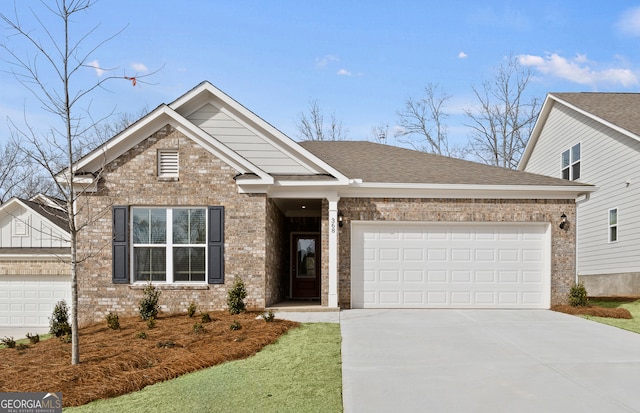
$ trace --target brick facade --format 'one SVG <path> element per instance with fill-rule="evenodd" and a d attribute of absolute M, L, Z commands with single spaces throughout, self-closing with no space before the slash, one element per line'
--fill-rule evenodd
<path fill-rule="evenodd" d="M 267 295 L 265 291 L 265 267 L 266 248 L 276 249 L 272 237 L 268 243 L 265 228 L 267 216 L 274 217 L 274 213 L 267 214 L 266 195 L 239 194 L 234 178 L 237 172 L 191 140 L 170 126 L 166 126 L 104 167 L 100 177 L 98 192 L 83 197 L 78 203 L 79 223 L 85 225 L 79 233 L 78 242 L 80 256 L 87 258 L 80 264 L 78 275 L 80 324 L 103 320 L 107 313 L 114 311 L 121 315 L 136 315 L 143 286 L 113 284 L 111 278 L 111 241 L 112 235 L 111 206 L 116 205 L 141 206 L 225 206 L 225 281 L 223 285 L 200 284 L 191 286 L 161 285 L 160 305 L 163 312 L 185 312 L 191 300 L 203 311 L 226 308 L 227 291 L 237 277 L 241 277 L 247 288 L 248 296 L 246 300 L 248 308 L 264 308 Z M 161 149 L 177 149 L 179 154 L 180 177 L 176 180 L 164 180 L 157 177 L 157 152 Z M 274 259 L 267 264 L 274 271 Z"/>
<path fill-rule="evenodd" d="M 552 228 L 551 243 L 551 305 L 565 303 L 567 294 L 575 279 L 575 226 L 570 224 L 562 231 L 558 226 L 562 214 L 575 218 L 575 202 L 571 200 L 503 200 L 445 199 L 388 199 L 366 198 L 344 198 L 339 201 L 339 210 L 344 214 L 345 224 L 339 231 L 338 298 L 340 308 L 351 308 L 351 282 L 350 266 L 351 258 L 351 244 L 350 223 L 357 220 L 372 221 L 472 222 L 527 222 L 550 223 Z M 323 304 L 326 299 L 325 285 L 328 281 L 328 262 L 323 261 Z M 323 246 L 329 244 L 326 230 L 328 213 L 323 214 Z"/>

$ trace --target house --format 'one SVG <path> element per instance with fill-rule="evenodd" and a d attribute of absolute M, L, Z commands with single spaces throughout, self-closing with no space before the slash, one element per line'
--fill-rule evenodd
<path fill-rule="evenodd" d="M 47 327 L 55 305 L 58 301 L 63 300 L 70 304 L 71 290 L 71 276 L 68 262 L 70 251 L 69 237 L 66 213 L 58 200 L 44 195 L 39 195 L 29 200 L 13 198 L 0 206 L 0 327 Z"/>
<path fill-rule="evenodd" d="M 543 308 L 564 301 L 575 276 L 574 256 L 575 234 L 573 226 L 558 228 L 562 215 L 575 218 L 575 199 L 594 190 L 591 185 L 469 162 L 368 142 L 296 142 L 206 81 L 170 104 L 165 103 L 77 162 L 73 182 L 87 193 L 79 203 L 79 222 L 85 225 L 78 238 L 80 254 L 91 257 L 81 263 L 78 274 L 81 323 L 102 319 L 109 311 L 135 315 L 144 286 L 151 280 L 161 291 L 160 306 L 165 311 L 184 311 L 192 300 L 201 310 L 224 309 L 230 285 L 240 277 L 248 289 L 247 306 L 259 310 L 287 300 L 307 300 L 327 308 Z"/>
<path fill-rule="evenodd" d="M 591 296 L 640 296 L 640 111 L 640 93 L 551 93 L 546 99 L 518 169 L 524 171 L 562 178 L 570 182 L 581 183 L 588 182 L 598 187 L 598 191 L 580 198 L 577 203 L 577 275 Z"/>

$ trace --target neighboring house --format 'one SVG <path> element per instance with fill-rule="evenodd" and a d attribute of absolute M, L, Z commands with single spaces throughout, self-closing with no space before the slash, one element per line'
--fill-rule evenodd
<path fill-rule="evenodd" d="M 29 200 L 13 198 L 0 206 L 0 327 L 47 327 L 55 305 L 59 301 L 64 299 L 70 305 L 71 289 L 70 268 L 68 262 L 70 253 L 68 228 L 65 211 L 58 200 L 43 195 L 39 195 Z"/>
<path fill-rule="evenodd" d="M 544 308 L 564 301 L 574 278 L 575 233 L 572 226 L 560 229 L 561 216 L 575 217 L 575 199 L 594 190 L 589 185 L 367 142 L 295 142 L 206 81 L 168 105 L 162 105 L 76 163 L 75 183 L 89 192 L 79 201 L 79 225 L 89 221 L 79 235 L 79 253 L 92 256 L 80 264 L 78 280 L 81 323 L 100 320 L 110 311 L 135 315 L 144 286 L 151 280 L 161 290 L 160 303 L 164 311 L 185 311 L 191 300 L 203 311 L 225 308 L 228 291 L 239 276 L 246 283 L 248 308 L 262 309 L 287 300 L 317 300 L 317 305 L 332 308 Z"/>
<path fill-rule="evenodd" d="M 597 192 L 578 200 L 577 229 L 577 277 L 585 286 L 590 296 L 640 296 L 640 93 L 554 93 L 547 96 L 538 120 L 519 166 L 520 170 L 563 178 L 571 182 L 581 182 L 593 184 L 598 188 Z"/>

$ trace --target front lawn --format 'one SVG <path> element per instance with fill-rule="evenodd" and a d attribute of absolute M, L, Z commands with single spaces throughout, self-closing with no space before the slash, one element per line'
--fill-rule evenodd
<path fill-rule="evenodd" d="M 620 328 L 638 333 L 640 333 L 640 300 L 630 301 L 622 301 L 600 300 L 593 299 L 588 302 L 592 305 L 607 308 L 622 308 L 626 309 L 631 313 L 632 317 L 631 319 L 623 319 L 599 317 L 588 315 L 583 315 L 584 318 Z"/>
<path fill-rule="evenodd" d="M 64 409 L 66 413 L 111 412 L 270 412 L 342 412 L 342 393 L 340 339 L 340 325 L 333 323 L 308 323 L 289 331 L 275 343 L 268 346 L 254 356 L 246 359 L 229 362 L 147 387 L 140 391 L 112 399 L 97 401 L 80 407 Z"/>

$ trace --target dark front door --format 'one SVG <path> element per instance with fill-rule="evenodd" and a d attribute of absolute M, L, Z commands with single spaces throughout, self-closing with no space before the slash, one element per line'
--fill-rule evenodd
<path fill-rule="evenodd" d="M 292 255 L 291 259 L 292 267 L 292 298 L 296 299 L 305 298 L 320 298 L 320 286 L 321 282 L 320 271 L 320 243 L 318 234 L 292 234 Z"/>

